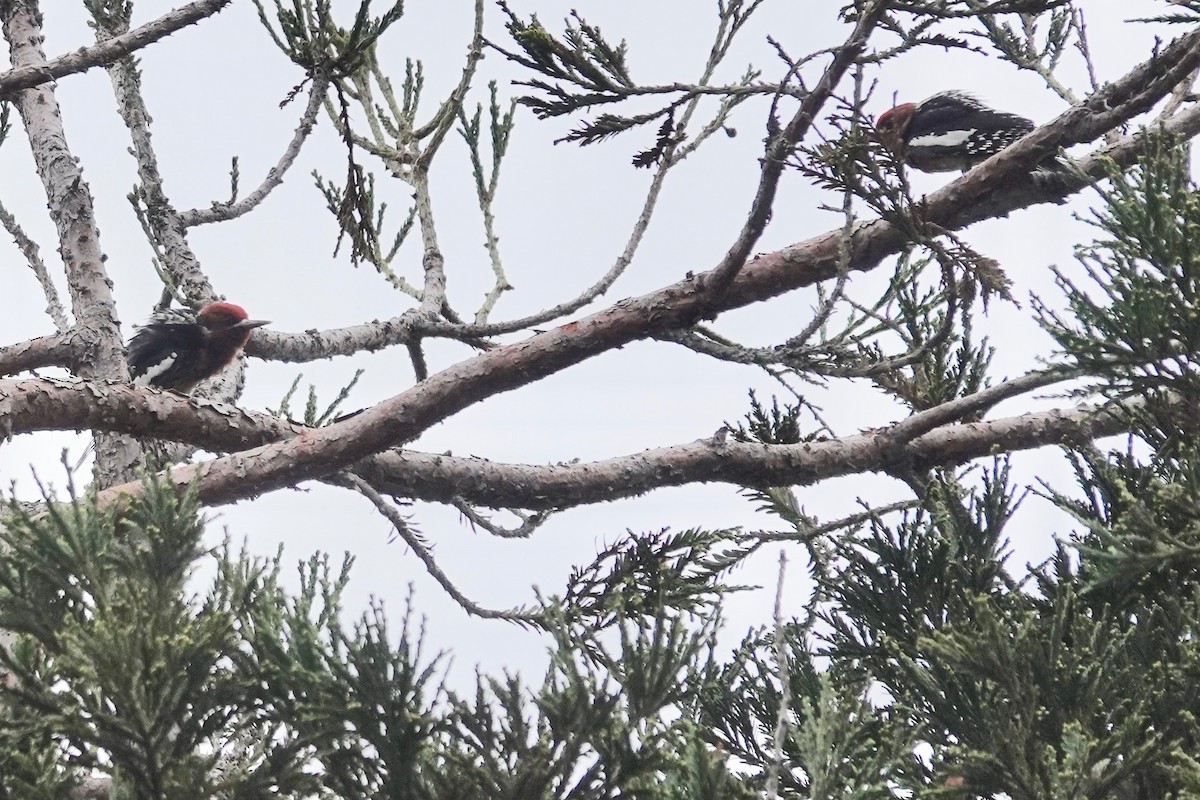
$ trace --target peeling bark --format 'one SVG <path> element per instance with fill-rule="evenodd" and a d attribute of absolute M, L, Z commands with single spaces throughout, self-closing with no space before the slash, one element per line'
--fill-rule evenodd
<path fill-rule="evenodd" d="M 78 163 L 69 148 L 53 86 L 44 84 L 18 91 L 13 98 L 28 137 L 36 168 L 45 189 L 50 213 L 58 233 L 59 251 L 67 272 L 73 314 L 78 326 L 95 334 L 88 351 L 75 353 L 79 373 L 83 378 L 128 379 L 117 315 L 100 243 L 90 191 Z M 42 48 L 43 37 L 37 3 L 32 0 L 16 0 L 4 7 L 3 30 L 14 69 L 48 69 L 48 63 Z M 126 437 L 104 436 L 97 438 L 96 448 L 98 471 L 103 483 L 130 480 L 142 454 L 136 442 Z"/>
<path fill-rule="evenodd" d="M 393 449 L 353 463 L 352 470 L 383 494 L 447 503 L 459 499 L 486 506 L 558 509 L 637 495 L 658 488 L 698 482 L 722 482 L 738 485 L 800 485 L 861 472 L 889 472 L 906 467 L 950 466 L 999 451 L 1010 452 L 1084 441 L 1128 431 L 1127 417 L 1117 408 L 1086 407 L 1045 411 L 971 423 L 956 423 L 953 417 L 972 413 L 976 404 L 958 400 L 926 412 L 934 427 L 924 432 L 912 429 L 909 418 L 890 426 L 832 440 L 788 445 L 766 445 L 731 442 L 715 437 L 592 462 L 551 465 L 516 464 Z M 242 450 L 271 442 L 290 442 L 303 449 L 325 431 L 239 409 L 231 405 L 126 385 L 35 379 L 0 382 L 0 418 L 4 436 L 77 426 L 178 441 L 217 452 Z M 255 493 L 252 485 L 226 496 L 210 494 L 205 500 L 216 505 Z M 137 491 L 138 483 L 111 488 L 100 496 L 103 503 Z M 181 485 L 192 479 L 201 465 L 175 468 L 170 474 Z"/>

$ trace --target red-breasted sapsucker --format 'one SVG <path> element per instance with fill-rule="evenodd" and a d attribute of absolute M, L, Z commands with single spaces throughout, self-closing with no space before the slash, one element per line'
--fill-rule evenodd
<path fill-rule="evenodd" d="M 167 389 L 186 394 L 202 381 L 216 374 L 232 362 L 245 345 L 253 329 L 268 324 L 266 320 L 252 320 L 241 306 L 226 302 L 214 302 L 197 311 L 169 309 L 156 313 L 130 340 L 127 352 L 127 361 L 134 384 Z"/>
<path fill-rule="evenodd" d="M 943 91 L 918 103 L 900 104 L 880 115 L 875 125 L 880 140 L 899 160 L 916 169 L 924 172 L 965 171 L 1016 142 L 1035 128 L 1034 123 L 1025 117 L 992 109 L 969 94 L 957 91 Z"/>

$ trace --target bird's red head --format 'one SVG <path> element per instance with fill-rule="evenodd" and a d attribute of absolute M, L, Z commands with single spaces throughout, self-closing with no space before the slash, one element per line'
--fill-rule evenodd
<path fill-rule="evenodd" d="M 893 152 L 898 152 L 902 150 L 904 133 L 916 110 L 916 105 L 912 103 L 905 103 L 896 106 L 880 115 L 875 124 L 876 131 L 881 142 Z"/>
<path fill-rule="evenodd" d="M 237 330 L 245 332 L 247 338 L 251 329 L 269 324 L 267 320 L 251 320 L 245 309 L 236 304 L 222 301 L 211 303 L 201 308 L 197 315 L 197 321 L 205 328 L 211 331 Z"/>
<path fill-rule="evenodd" d="M 227 327 L 247 319 L 249 315 L 241 306 L 227 302 L 214 302 L 203 306 L 197 314 L 198 320 L 206 327 L 212 328 L 217 327 Z"/>

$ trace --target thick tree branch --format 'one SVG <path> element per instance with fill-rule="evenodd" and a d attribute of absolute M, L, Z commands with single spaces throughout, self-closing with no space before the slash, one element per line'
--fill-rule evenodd
<path fill-rule="evenodd" d="M 393 450 L 354 463 L 353 472 L 382 494 L 447 503 L 464 500 L 486 506 L 555 509 L 637 495 L 658 488 L 701 482 L 724 482 L 739 486 L 806 485 L 828 478 L 868 472 L 887 472 L 910 466 L 949 466 L 992 454 L 1086 441 L 1129 431 L 1128 417 L 1116 408 L 1085 407 L 1038 412 L 962 425 L 949 421 L 901 445 L 895 431 L 905 429 L 906 422 L 832 440 L 788 445 L 767 445 L 732 442 L 711 438 L 594 462 L 553 465 L 505 464 L 482 459 Z M 221 404 L 120 384 L 107 385 L 38 379 L 0 382 L 0 425 L 4 436 L 70 427 L 95 428 L 149 437 L 162 436 L 219 451 L 240 449 L 286 438 L 303 447 L 320 431 Z M 949 419 L 950 412 L 967 413 L 1011 393 L 1003 383 L 986 392 L 981 399 L 967 398 L 930 412 Z M 1026 390 L 1045 383 L 1039 375 L 1011 381 L 1013 388 Z M 135 484 L 102 492 L 101 502 L 112 502 L 123 492 L 133 492 Z M 189 467 L 172 471 L 175 478 L 193 472 Z"/>
<path fill-rule="evenodd" d="M 21 90 L 31 88 L 55 79 L 113 62 L 171 34 L 182 28 L 200 21 L 223 9 L 232 0 L 196 0 L 187 6 L 174 10 L 151 22 L 123 35 L 40 64 L 25 64 L 0 74 L 0 98 Z"/>
<path fill-rule="evenodd" d="M 58 379 L 27 379 L 23 380 L 0 380 L 0 426 L 10 434 L 50 430 L 93 429 L 124 433 L 141 438 L 164 438 L 223 451 L 240 449 L 301 434 L 309 429 L 301 425 L 243 411 L 232 405 L 123 383 Z"/>
<path fill-rule="evenodd" d="M 974 423 L 943 425 L 899 447 L 887 428 L 827 441 L 790 445 L 766 445 L 716 441 L 712 438 L 594 462 L 540 466 L 496 463 L 485 460 L 391 450 L 355 465 L 355 472 L 382 493 L 446 503 L 461 497 L 483 506 L 557 509 L 636 496 L 659 488 L 717 481 L 738 486 L 811 485 L 829 478 L 872 472 L 889 473 L 909 465 L 952 466 L 996 453 L 1084 442 L 1129 431 L 1129 423 L 1121 413 L 1088 408 L 1046 411 Z"/>
<path fill-rule="evenodd" d="M 60 334 L 41 337 L 9 346 L 0 347 L 0 376 L 6 376 L 29 370 L 55 366 L 63 367 L 73 366 L 76 347 L 69 335 Z"/>

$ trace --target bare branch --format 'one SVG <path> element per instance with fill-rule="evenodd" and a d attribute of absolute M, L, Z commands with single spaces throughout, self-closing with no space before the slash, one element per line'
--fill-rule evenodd
<path fill-rule="evenodd" d="M 123 35 L 92 46 L 80 49 L 51 61 L 38 64 L 25 64 L 0 74 L 0 97 L 63 77 L 113 62 L 171 34 L 189 25 L 197 23 L 223 9 L 232 0 L 196 0 L 188 5 L 169 12 L 156 20 Z"/>
<path fill-rule="evenodd" d="M 540 622 L 540 615 L 517 609 L 502 611 L 485 608 L 472 601 L 456 588 L 436 562 L 430 549 L 412 529 L 396 507 L 364 481 L 354 475 L 344 474 L 327 479 L 329 483 L 356 491 L 371 501 L 379 512 L 384 515 L 425 566 L 428 572 L 463 610 L 472 615 L 487 619 L 498 619 L 527 624 L 536 624 Z"/>
<path fill-rule="evenodd" d="M 483 36 L 484 4 L 483 0 L 475 0 L 474 9 L 474 25 L 471 43 L 468 49 L 467 61 L 458 84 L 433 118 L 427 125 L 413 132 L 417 139 L 429 138 L 417 158 L 413 168 L 418 172 L 427 172 L 434 156 L 457 119 L 479 63 L 483 56 Z"/>
<path fill-rule="evenodd" d="M 247 354 L 267 360 L 299 363 L 337 356 L 347 356 L 362 352 L 374 352 L 391 346 L 412 344 L 420 340 L 422 322 L 417 313 L 409 312 L 400 316 L 381 321 L 321 331 L 311 330 L 299 333 L 260 330 L 255 332 L 246 348 Z M 439 330 L 441 336 L 447 334 L 450 329 Z M 430 329 L 423 331 L 431 336 L 435 333 Z M 449 338 L 468 338 L 455 335 Z"/>
<path fill-rule="evenodd" d="M 484 506 L 508 505 L 531 509 L 559 509 L 635 496 L 659 488 L 718 481 L 736 486 L 809 486 L 831 478 L 873 472 L 893 472 L 915 463 L 924 468 L 959 465 L 976 458 L 990 457 L 998 449 L 1011 452 L 1087 442 L 1097 438 L 1129 432 L 1130 422 L 1119 410 L 1087 407 L 1071 410 L 1059 409 L 985 421 L 942 426 L 899 447 L 892 447 L 887 436 L 875 431 L 830 440 L 792 445 L 764 445 L 732 442 L 718 443 L 711 438 L 594 462 L 543 466 L 497 463 L 484 460 L 408 452 L 387 452 L 355 466 L 356 472 L 381 492 L 445 503 L 447 489 Z M 106 503 L 116 495 L 105 495 Z"/>
<path fill-rule="evenodd" d="M 432 207 L 432 200 L 429 192 L 428 172 L 414 173 L 413 183 L 417 217 L 424 247 L 422 262 L 424 274 L 424 281 L 420 299 L 420 313 L 427 318 L 436 319 L 446 302 L 447 282 L 443 255 L 438 242 Z"/>
<path fill-rule="evenodd" d="M 214 202 L 210 208 L 188 210 L 179 214 L 179 222 L 185 228 L 237 218 L 256 208 L 277 187 L 282 184 L 284 177 L 297 158 L 303 145 L 312 131 L 329 87 L 329 77 L 322 73 L 313 78 L 308 103 L 291 141 L 276 165 L 269 170 L 262 183 L 243 199 L 226 203 Z"/>
<path fill-rule="evenodd" d="M 900 511 L 910 510 L 919 507 L 921 503 L 921 499 L 908 499 L 877 507 L 868 507 L 866 510 L 824 523 L 804 527 L 798 530 L 781 532 L 775 531 L 757 531 L 746 534 L 747 538 L 755 540 L 763 544 L 781 541 L 795 541 L 808 544 L 818 537 L 858 526 L 866 522 L 880 519 L 886 515 Z"/>
<path fill-rule="evenodd" d="M 845 73 L 862 51 L 870 35 L 887 9 L 887 3 L 877 0 L 860 15 L 854 30 L 837 52 L 816 85 L 806 97 L 788 125 L 773 138 L 764 159 L 758 188 L 746 221 L 736 241 L 719 264 L 706 277 L 706 289 L 714 297 L 721 295 L 743 267 L 753 248 L 761 236 L 769 220 L 780 178 L 795 145 L 802 140 Z"/>
<path fill-rule="evenodd" d="M 607 292 L 624 273 L 632 262 L 648 230 L 668 173 L 679 162 L 672 158 L 664 158 L 657 166 L 641 208 L 628 236 L 624 247 L 606 273 L 576 297 L 547 309 L 525 317 L 496 323 L 471 325 L 472 335 L 489 337 L 519 331 L 564 317 L 588 305 Z"/>
<path fill-rule="evenodd" d="M 1060 371 L 1049 370 L 1029 373 L 1014 379 L 1008 380 L 965 397 L 943 403 L 934 407 L 914 414 L 886 429 L 886 435 L 895 439 L 898 444 L 905 444 L 930 431 L 969 416 L 981 413 L 1002 401 L 1069 379 L 1073 375 Z"/>
<path fill-rule="evenodd" d="M 788 659 L 786 639 L 784 634 L 783 599 L 787 560 L 786 552 L 781 550 L 779 554 L 779 563 L 773 617 L 775 625 L 773 637 L 776 673 L 775 677 L 780 684 L 781 691 L 772 740 L 772 760 L 768 766 L 766 780 L 764 786 L 764 794 L 767 800 L 777 800 L 779 775 L 784 763 L 784 741 L 791 712 L 791 685 L 788 667 Z"/>
<path fill-rule="evenodd" d="M 46 267 L 40 256 L 38 245 L 28 236 L 8 209 L 0 202 L 0 222 L 14 239 L 18 248 L 25 257 L 42 289 L 47 301 L 47 311 L 59 332 L 64 332 L 71 327 L 60 298 Z"/>
<path fill-rule="evenodd" d="M 527 538 L 543 524 L 550 516 L 550 512 L 537 512 L 530 514 L 512 510 L 521 520 L 521 524 L 510 529 L 494 522 L 484 514 L 464 500 L 459 499 L 452 502 L 453 506 L 475 527 L 481 528 L 490 534 L 499 538 Z"/>
<path fill-rule="evenodd" d="M 69 336 L 61 335 L 41 337 L 17 344 L 0 347 L 0 375 L 11 375 L 28 370 L 54 366 L 69 366 L 73 364 L 73 356 L 75 349 Z"/>
<path fill-rule="evenodd" d="M 134 58 L 126 57 L 107 66 L 120 114 L 130 134 L 140 183 L 134 197 L 144 205 L 143 225 L 149 228 L 148 236 L 161 258 L 163 267 L 175 289 L 187 301 L 200 304 L 218 299 L 194 252 L 190 248 L 178 213 L 165 194 L 149 127 L 150 116 L 142 93 L 140 73 Z M 100 44 L 126 34 L 129 19 L 105 16 L 96 20 L 96 36 Z"/>

